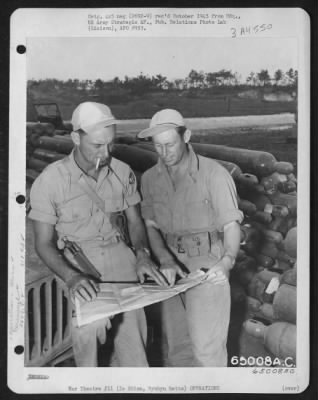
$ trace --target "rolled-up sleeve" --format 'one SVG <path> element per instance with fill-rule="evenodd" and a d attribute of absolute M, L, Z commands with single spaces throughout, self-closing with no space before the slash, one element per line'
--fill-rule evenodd
<path fill-rule="evenodd" d="M 50 224 L 55 225 L 57 221 L 57 216 L 56 209 L 52 195 L 52 184 L 54 181 L 50 175 L 45 171 L 37 177 L 31 188 L 30 194 L 30 198 L 31 210 L 28 216 L 31 219 Z"/>
<path fill-rule="evenodd" d="M 141 209 L 142 217 L 146 220 L 155 220 L 155 216 L 154 214 L 152 201 L 150 193 L 149 180 L 149 173 L 148 175 L 147 172 L 142 175 L 141 180 L 141 192 L 142 196 Z"/>
<path fill-rule="evenodd" d="M 225 168 L 219 165 L 210 175 L 210 188 L 213 207 L 215 212 L 217 229 L 222 232 L 225 225 L 233 221 L 241 223 L 244 217 L 242 212 L 238 209 L 237 194 L 235 184 L 231 176 Z"/>

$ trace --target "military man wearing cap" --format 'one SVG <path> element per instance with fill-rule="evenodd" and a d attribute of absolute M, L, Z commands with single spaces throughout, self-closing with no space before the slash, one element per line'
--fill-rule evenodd
<path fill-rule="evenodd" d="M 187 273 L 203 268 L 207 270 L 207 281 L 181 294 L 161 303 L 162 330 L 164 365 L 173 367 L 198 366 L 218 367 L 227 366 L 227 351 L 226 346 L 230 313 L 230 300 L 229 273 L 234 264 L 240 243 L 240 225 L 243 215 L 238 209 L 235 185 L 229 173 L 216 161 L 195 154 L 189 142 L 191 133 L 186 127 L 182 115 L 176 110 L 166 109 L 156 113 L 151 120 L 150 127 L 140 132 L 138 136 L 142 138 L 151 137 L 155 149 L 159 156 L 157 165 L 145 172 L 141 182 L 142 198 L 142 214 L 146 224 L 151 248 L 160 266 L 160 270 L 172 286 L 178 276 L 185 277 Z"/>
<path fill-rule="evenodd" d="M 138 206 L 140 196 L 136 188 L 136 178 L 129 166 L 111 156 L 111 150 L 115 135 L 115 126 L 117 122 L 106 105 L 92 102 L 86 102 L 79 105 L 74 111 L 72 117 L 73 132 L 71 136 L 75 146 L 70 155 L 49 165 L 34 182 L 30 193 L 31 209 L 29 216 L 33 221 L 35 237 L 35 246 L 38 254 L 48 267 L 65 282 L 73 295 L 82 301 L 89 301 L 97 297 L 98 286 L 91 277 L 72 268 L 56 247 L 55 234 L 57 234 L 60 249 L 66 240 L 79 246 L 87 258 L 94 266 L 101 276 L 101 281 L 144 281 L 146 275 L 150 276 L 159 284 L 166 284 L 155 264 L 150 260 L 145 230 Z M 146 340 L 146 323 L 144 310 L 140 309 L 115 316 L 111 321 L 114 344 L 113 366 L 148 366 L 145 350 Z M 105 342 L 106 328 L 110 328 L 110 320 L 100 320 L 79 328 L 73 325 L 72 332 L 73 347 L 76 365 L 84 367 L 97 366 L 97 337 L 101 342 Z M 130 238 L 135 254 L 125 243 L 115 218 L 120 212 L 125 212 Z"/>

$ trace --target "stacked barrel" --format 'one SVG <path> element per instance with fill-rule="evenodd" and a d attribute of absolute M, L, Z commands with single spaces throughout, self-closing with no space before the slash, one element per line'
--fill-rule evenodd
<path fill-rule="evenodd" d="M 236 183 L 239 199 L 239 208 L 244 212 L 244 220 L 241 226 L 241 249 L 231 275 L 233 301 L 244 301 L 246 308 L 245 320 L 243 324 L 244 332 L 250 336 L 258 337 L 273 356 L 281 358 L 289 356 L 295 359 L 296 335 L 296 293 L 297 223 L 297 180 L 294 174 L 293 165 L 287 162 L 278 161 L 271 153 L 211 144 L 191 143 L 197 153 L 216 160 L 227 169 Z M 60 159 L 71 152 L 74 144 L 67 132 L 51 131 L 48 126 L 40 132 L 28 131 L 27 178 L 32 181 L 49 163 Z M 138 183 L 142 173 L 156 163 L 158 157 L 151 143 L 137 142 L 127 135 L 127 141 L 123 136 L 114 144 L 113 156 L 130 165 L 137 175 Z"/>
<path fill-rule="evenodd" d="M 244 213 L 245 218 L 241 226 L 241 249 L 231 275 L 231 279 L 237 292 L 237 285 L 242 286 L 247 296 L 245 300 L 246 308 L 245 321 L 243 325 L 246 341 L 251 336 L 259 339 L 274 358 L 284 359 L 289 358 L 291 366 L 296 362 L 296 300 L 297 272 L 296 268 L 297 248 L 297 183 L 292 164 L 277 161 L 273 155 L 265 152 L 211 145 L 192 144 L 196 152 L 219 160 L 231 174 L 236 183 L 239 197 L 239 207 Z"/>
<path fill-rule="evenodd" d="M 243 325 L 246 341 L 252 336 L 258 338 L 272 357 L 282 359 L 289 357 L 295 362 L 296 356 L 296 294 L 297 222 L 297 180 L 294 174 L 294 166 L 287 162 L 278 161 L 271 153 L 209 144 L 191 143 L 197 153 L 216 160 L 227 169 L 232 176 L 236 184 L 239 198 L 239 207 L 243 212 L 245 217 L 241 227 L 241 249 L 231 275 L 232 302 L 245 302 L 246 311 Z M 148 143 L 140 143 L 135 145 L 145 150 L 154 151 L 152 145 Z M 246 356 L 250 355 L 247 350 Z"/>

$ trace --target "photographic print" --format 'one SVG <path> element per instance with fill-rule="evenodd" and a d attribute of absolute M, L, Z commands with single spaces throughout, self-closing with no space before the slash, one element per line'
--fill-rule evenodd
<path fill-rule="evenodd" d="M 15 393 L 299 393 L 306 389 L 309 379 L 309 91 L 309 17 L 303 10 L 294 8 L 278 9 L 263 8 L 231 9 L 202 8 L 46 9 L 19 9 L 11 16 L 10 59 L 10 109 L 8 338 L 8 385 Z"/>

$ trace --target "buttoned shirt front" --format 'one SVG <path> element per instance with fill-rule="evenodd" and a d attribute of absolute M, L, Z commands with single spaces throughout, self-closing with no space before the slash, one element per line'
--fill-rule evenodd
<path fill-rule="evenodd" d="M 118 233 L 117 227 L 112 224 L 111 217 L 112 213 L 124 210 L 140 202 L 140 196 L 137 190 L 137 182 L 134 174 L 128 165 L 114 158 L 111 159 L 110 166 L 101 169 L 97 181 L 86 175 L 85 177 L 91 187 L 104 202 L 105 214 L 79 184 L 80 179 L 84 173 L 76 163 L 73 152 L 66 159 L 60 160 L 49 165 L 33 183 L 30 194 L 31 210 L 29 214 L 29 218 L 54 225 L 59 237 L 66 237 L 70 240 L 76 241 L 99 240 L 107 240 Z"/>
<path fill-rule="evenodd" d="M 145 219 L 154 220 L 160 228 L 163 233 L 183 234 L 217 230 L 222 232 L 225 224 L 234 221 L 242 222 L 243 213 L 238 209 L 236 189 L 232 178 L 226 169 L 214 160 L 196 154 L 189 144 L 189 168 L 181 183 L 175 189 L 167 170 L 160 158 L 155 166 L 144 173 L 141 183 L 141 187 L 143 199 L 142 204 L 142 214 Z"/>

